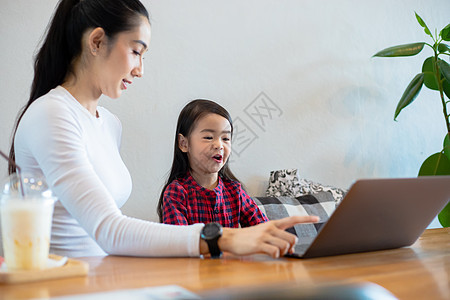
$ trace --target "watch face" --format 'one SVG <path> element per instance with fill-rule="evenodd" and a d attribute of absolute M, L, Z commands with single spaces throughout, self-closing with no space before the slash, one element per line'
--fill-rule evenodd
<path fill-rule="evenodd" d="M 206 239 L 216 238 L 220 236 L 221 234 L 222 228 L 220 224 L 216 223 L 209 223 L 205 225 L 202 231 L 202 236 Z"/>

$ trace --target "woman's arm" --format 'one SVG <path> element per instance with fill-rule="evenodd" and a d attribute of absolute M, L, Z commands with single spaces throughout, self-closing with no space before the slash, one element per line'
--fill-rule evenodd
<path fill-rule="evenodd" d="M 75 108 L 71 109 L 70 105 L 66 103 L 58 104 L 59 100 L 43 99 L 40 104 L 38 99 L 24 116 L 20 124 L 16 138 L 17 155 L 22 157 L 24 152 L 33 159 L 43 172 L 54 193 L 67 211 L 89 235 L 106 253 L 118 255 L 139 256 L 199 256 L 198 242 L 203 225 L 199 224 L 191 226 L 178 227 L 141 220 L 123 215 L 109 191 L 105 186 L 90 161 L 89 154 L 86 150 L 86 146 L 83 124 Z M 109 166 L 104 166 L 108 172 Z M 30 168 L 22 166 L 25 170 Z"/>

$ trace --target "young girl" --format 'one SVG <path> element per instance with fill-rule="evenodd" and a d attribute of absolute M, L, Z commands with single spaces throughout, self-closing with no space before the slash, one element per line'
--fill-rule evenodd
<path fill-rule="evenodd" d="M 223 107 L 213 101 L 205 100 L 195 100 L 187 104 L 181 112 L 178 121 L 176 132 L 173 163 L 169 178 L 161 194 L 158 206 L 158 214 L 161 222 L 169 224 L 184 225 L 199 223 L 217 222 L 226 227 L 247 227 L 268 221 L 267 217 L 261 212 L 255 203 L 246 193 L 231 171 L 228 165 L 228 159 L 231 152 L 231 140 L 233 129 L 230 115 Z"/>

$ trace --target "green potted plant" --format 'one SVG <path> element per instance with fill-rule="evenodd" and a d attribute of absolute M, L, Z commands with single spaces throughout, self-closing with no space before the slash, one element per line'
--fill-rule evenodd
<path fill-rule="evenodd" d="M 430 47 L 433 52 L 433 56 L 426 58 L 422 66 L 422 71 L 414 77 L 405 90 L 398 103 L 394 116 L 394 121 L 403 108 L 404 108 L 413 102 L 419 93 L 423 85 L 432 90 L 438 91 L 443 108 L 443 113 L 445 121 L 447 132 L 444 138 L 443 147 L 441 151 L 433 154 L 426 159 L 421 166 L 418 174 L 419 176 L 442 175 L 450 175 L 450 116 L 447 107 L 450 102 L 450 65 L 443 58 L 449 59 L 450 55 L 450 46 L 443 41 L 450 41 L 450 24 L 444 27 L 438 34 L 437 31 L 433 34 L 420 16 L 415 12 L 416 19 L 427 35 L 431 37 L 433 43 L 420 42 L 401 45 L 390 47 L 380 51 L 373 56 L 376 57 L 391 57 L 412 56 L 420 53 L 425 46 Z M 443 227 L 450 227 L 450 201 L 438 215 L 439 221 Z"/>

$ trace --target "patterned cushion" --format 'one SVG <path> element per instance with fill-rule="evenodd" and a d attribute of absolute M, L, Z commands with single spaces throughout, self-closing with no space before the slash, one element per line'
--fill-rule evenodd
<path fill-rule="evenodd" d="M 298 169 L 286 169 L 282 170 L 270 171 L 269 184 L 266 193 L 266 197 L 278 197 L 282 196 L 293 197 L 297 197 L 305 195 L 315 194 L 319 192 L 330 192 L 335 201 L 335 204 L 338 205 L 347 191 L 343 189 L 325 185 L 305 179 L 298 179 Z"/>
<path fill-rule="evenodd" d="M 286 230 L 300 237 L 315 237 L 320 228 L 328 219 L 333 212 L 336 206 L 335 201 L 331 193 L 322 191 L 316 193 L 297 197 L 288 197 L 284 196 L 276 197 L 252 197 L 258 206 L 266 215 L 270 220 L 274 220 L 296 215 L 304 216 L 313 215 L 319 216 L 320 220 L 319 223 L 295 225 L 294 227 Z"/>
<path fill-rule="evenodd" d="M 266 197 L 276 197 L 283 196 L 294 197 L 300 193 L 301 188 L 299 182 L 297 173 L 297 169 L 283 169 L 285 170 L 270 171 L 269 185 L 266 191 Z"/>

